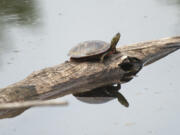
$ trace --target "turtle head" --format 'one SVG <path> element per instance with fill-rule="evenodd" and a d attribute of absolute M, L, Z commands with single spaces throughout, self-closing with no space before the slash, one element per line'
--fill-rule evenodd
<path fill-rule="evenodd" d="M 119 34 L 121 33 L 117 33 L 112 39 L 111 42 L 110 47 L 111 45 L 111 50 L 112 50 L 116 52 L 116 46 L 119 40 L 121 35 Z"/>

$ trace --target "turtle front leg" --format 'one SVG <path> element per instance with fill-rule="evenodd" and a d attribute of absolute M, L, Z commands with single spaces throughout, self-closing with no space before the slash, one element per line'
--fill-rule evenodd
<path fill-rule="evenodd" d="M 100 63 L 103 63 L 104 61 L 105 56 L 107 56 L 109 52 L 107 52 L 103 54 L 100 58 Z"/>

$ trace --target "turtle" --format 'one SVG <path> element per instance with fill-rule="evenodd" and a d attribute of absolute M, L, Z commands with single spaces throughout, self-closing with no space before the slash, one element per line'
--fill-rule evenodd
<path fill-rule="evenodd" d="M 93 104 L 100 104 L 105 103 L 112 100 L 117 98 L 119 102 L 120 103 L 126 107 L 130 106 L 129 105 L 129 104 L 125 97 L 120 93 L 118 91 L 121 87 L 120 83 L 119 85 L 118 83 L 116 87 L 113 83 L 113 85 L 108 85 L 96 88 L 90 91 L 88 91 L 86 92 L 73 94 L 73 96 L 74 96 L 79 100 L 86 103 Z"/>
<path fill-rule="evenodd" d="M 76 46 L 71 49 L 68 54 L 69 57 L 70 55 L 70 60 L 82 61 L 83 60 L 100 60 L 100 62 L 103 62 L 104 58 L 109 55 L 117 53 L 116 46 L 120 38 L 120 33 L 118 33 L 112 38 L 111 43 L 109 43 L 99 40 L 95 40 L 85 41 L 80 43 Z"/>

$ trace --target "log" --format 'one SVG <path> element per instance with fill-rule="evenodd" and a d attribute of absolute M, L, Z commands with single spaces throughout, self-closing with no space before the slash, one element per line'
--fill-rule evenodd
<path fill-rule="evenodd" d="M 34 72 L 28 76 L 23 80 L 16 83 L 0 89 L 0 103 L 21 102 L 35 100 L 45 100 L 52 99 L 64 96 L 68 94 L 73 94 L 81 92 L 89 91 L 95 88 L 110 84 L 122 83 L 123 78 L 127 75 L 125 71 L 118 65 L 122 64 L 125 57 L 133 57 L 137 58 L 142 61 L 143 66 L 146 66 L 156 61 L 177 50 L 180 48 L 180 37 L 175 37 L 165 38 L 157 40 L 137 43 L 129 45 L 123 46 L 117 49 L 118 53 L 110 56 L 102 63 L 98 61 L 87 61 L 81 62 L 69 61 L 65 61 L 64 63 L 57 65 L 53 67 L 46 68 L 39 71 Z M 24 112 L 27 108 L 23 108 L 19 109 L 0 109 L 0 119 L 14 117 Z"/>

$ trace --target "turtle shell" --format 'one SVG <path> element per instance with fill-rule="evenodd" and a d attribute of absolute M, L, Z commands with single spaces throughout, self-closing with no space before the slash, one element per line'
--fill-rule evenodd
<path fill-rule="evenodd" d="M 77 94 L 74 94 L 74 95 L 79 101 L 91 104 L 100 104 L 108 102 L 114 99 L 116 99 L 116 97 L 110 94 L 112 93 L 110 93 L 111 91 L 106 90 L 106 87 L 100 87 L 102 88 L 97 88 L 91 91 L 86 92 Z"/>
<path fill-rule="evenodd" d="M 90 104 L 100 104 L 108 102 L 116 98 L 114 97 L 80 97 L 76 96 L 76 100 L 77 99 L 82 102 Z"/>
<path fill-rule="evenodd" d="M 117 86 L 111 85 L 104 86 L 96 88 L 90 91 L 74 94 L 73 94 L 79 101 L 91 104 L 100 104 L 105 103 L 117 98 L 117 97 L 118 96 L 114 95 L 114 92 L 119 90 L 121 86 L 120 85 L 119 83 Z"/>
<path fill-rule="evenodd" d="M 72 58 L 84 58 L 98 55 L 102 54 L 106 52 L 110 49 L 110 44 L 103 41 L 95 40 L 91 41 L 87 41 L 80 43 L 69 51 L 68 56 L 70 56 Z"/>

